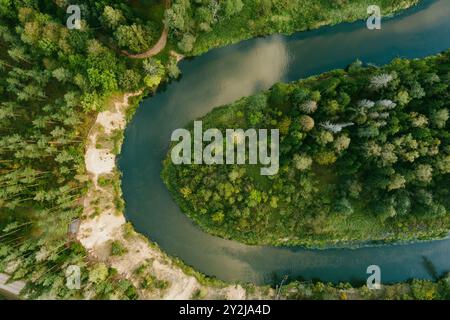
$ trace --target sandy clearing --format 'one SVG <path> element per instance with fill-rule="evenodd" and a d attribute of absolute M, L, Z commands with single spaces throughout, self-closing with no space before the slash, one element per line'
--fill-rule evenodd
<path fill-rule="evenodd" d="M 113 198 L 112 193 L 99 187 L 97 181 L 99 175 L 112 173 L 115 167 L 115 156 L 107 149 L 97 149 L 96 146 L 98 138 L 102 134 L 109 135 L 115 129 L 123 129 L 125 125 L 124 109 L 128 104 L 128 98 L 140 94 L 139 93 L 125 94 L 122 101 L 115 101 L 111 109 L 98 114 L 95 122 L 87 138 L 88 142 L 86 147 L 85 160 L 86 169 L 89 173 L 94 186 L 88 192 L 84 200 L 84 212 L 82 222 L 79 229 L 78 238 L 83 245 L 97 257 L 105 256 L 104 249 L 96 250 L 104 247 L 113 239 L 113 235 L 119 232 L 121 227 L 125 222 L 124 216 L 116 214 L 113 204 L 110 209 L 103 209 L 99 215 L 92 216 L 95 211 L 92 205 L 93 201 L 98 198 L 112 202 Z"/>
<path fill-rule="evenodd" d="M 226 293 L 227 299 L 232 300 L 242 300 L 246 299 L 246 293 L 245 289 L 241 286 L 239 285 L 235 285 L 237 286 L 231 286 L 226 289 Z"/>
<path fill-rule="evenodd" d="M 186 300 L 191 299 L 193 293 L 199 286 L 197 280 L 193 277 L 183 277 L 180 281 L 172 282 L 171 286 L 165 294 L 164 297 L 165 300 Z"/>
<path fill-rule="evenodd" d="M 105 134 L 109 135 L 113 130 L 120 129 L 124 129 L 126 123 L 124 114 L 122 112 L 118 111 L 114 112 L 106 111 L 98 114 L 97 120 L 96 122 L 101 125 L 104 128 Z"/>
<path fill-rule="evenodd" d="M 121 226 L 125 223 L 125 219 L 123 215 L 115 215 L 112 211 L 108 211 L 90 220 L 86 223 L 82 223 L 80 226 L 79 232 L 82 239 L 82 244 L 89 250 L 95 249 L 95 247 L 103 245 L 108 242 L 111 238 L 111 234 L 116 234 L 114 233 L 120 232 Z"/>
<path fill-rule="evenodd" d="M 170 55 L 174 57 L 175 58 L 177 63 L 181 61 L 181 60 L 185 58 L 186 57 L 182 54 L 175 52 L 177 51 L 171 50 L 170 53 Z"/>

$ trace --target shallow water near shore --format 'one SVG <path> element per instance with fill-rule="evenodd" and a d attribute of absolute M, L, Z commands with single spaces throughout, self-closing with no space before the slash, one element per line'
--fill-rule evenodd
<path fill-rule="evenodd" d="M 413 278 L 432 279 L 434 275 L 450 271 L 450 240 L 356 248 L 338 248 L 319 250 L 289 247 L 251 246 L 213 236 L 204 232 L 179 210 L 160 177 L 163 160 L 167 152 L 172 131 L 207 113 L 214 108 L 271 87 L 274 83 L 291 81 L 338 68 L 343 68 L 358 58 L 366 63 L 384 64 L 396 57 L 418 58 L 438 53 L 450 47 L 450 0 L 425 0 L 417 7 L 407 10 L 402 14 L 391 19 L 383 19 L 381 30 L 367 30 L 365 21 L 343 24 L 288 36 L 278 35 L 250 40 L 214 50 L 194 59 L 182 61 L 180 65 L 183 76 L 152 97 L 144 99 L 125 132 L 125 138 L 118 165 L 123 174 L 122 188 L 126 206 L 126 218 L 133 223 L 137 231 L 147 236 L 169 254 L 178 257 L 204 274 L 228 281 L 254 282 L 258 284 L 277 283 L 285 275 L 289 275 L 289 279 L 318 279 L 331 282 L 348 281 L 355 283 L 365 282 L 367 266 L 374 264 L 381 266 L 382 282 L 395 282 Z"/>

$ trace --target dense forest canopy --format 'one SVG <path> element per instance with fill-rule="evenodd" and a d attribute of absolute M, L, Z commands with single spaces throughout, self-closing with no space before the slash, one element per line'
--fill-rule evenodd
<path fill-rule="evenodd" d="M 166 159 L 163 177 L 183 209 L 203 227 L 213 233 L 251 243 L 288 243 L 318 245 L 342 242 L 429 237 L 446 234 L 449 227 L 449 205 L 450 142 L 449 125 L 450 72 L 449 51 L 435 57 L 418 60 L 397 59 L 385 67 L 363 67 L 358 60 L 346 70 L 337 70 L 291 84 L 278 83 L 269 90 L 216 109 L 202 119 L 204 129 L 217 128 L 223 131 L 227 128 L 277 128 L 280 132 L 280 170 L 276 176 L 261 176 L 257 165 L 172 165 L 170 158 Z"/>
<path fill-rule="evenodd" d="M 136 297 L 133 286 L 103 265 L 93 265 L 87 261 L 85 249 L 77 243 L 71 244 L 66 236 L 68 225 L 72 219 L 80 217 L 83 210 L 83 196 L 89 185 L 84 162 L 85 138 L 97 112 L 104 109 L 112 94 L 155 88 L 165 75 L 165 66 L 176 62 L 168 56 L 163 59 L 151 58 L 140 60 L 132 60 L 119 53 L 121 48 L 133 51 L 146 50 L 152 43 L 152 34 L 158 35 L 162 26 L 163 15 L 143 21 L 125 1 L 88 1 L 78 2 L 81 8 L 81 29 L 67 29 L 66 24 L 66 8 L 68 4 L 64 1 L 1 1 L 0 6 L 0 65 L 1 72 L 0 83 L 0 227 L 2 231 L 0 249 L 0 270 L 14 275 L 17 280 L 26 276 L 32 280 L 31 296 L 45 292 L 53 296 L 65 297 L 81 293 L 68 290 L 64 285 L 64 271 L 67 266 L 75 263 L 80 266 L 92 269 L 92 274 L 102 271 L 101 282 L 111 277 L 112 281 L 98 286 L 98 282 L 84 278 L 87 296 L 108 297 L 114 290 L 117 297 Z"/>

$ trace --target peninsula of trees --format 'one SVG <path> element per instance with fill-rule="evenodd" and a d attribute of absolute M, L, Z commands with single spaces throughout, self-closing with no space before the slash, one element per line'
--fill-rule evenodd
<path fill-rule="evenodd" d="M 173 165 L 169 156 L 165 161 L 162 176 L 183 210 L 206 230 L 214 234 L 252 244 L 299 244 L 309 246 L 323 246 L 336 244 L 435 238 L 446 235 L 450 227 L 449 203 L 450 144 L 449 126 L 450 72 L 449 51 L 439 55 L 419 60 L 396 59 L 389 65 L 379 68 L 373 66 L 365 67 L 358 60 L 346 70 L 337 70 L 289 84 L 278 83 L 269 90 L 216 109 L 202 118 L 204 130 L 212 128 L 223 130 L 227 128 L 278 128 L 280 133 L 280 170 L 275 176 L 260 176 L 258 165 Z"/>

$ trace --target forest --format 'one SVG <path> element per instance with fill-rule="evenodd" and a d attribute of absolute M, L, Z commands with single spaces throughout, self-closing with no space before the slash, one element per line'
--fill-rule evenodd
<path fill-rule="evenodd" d="M 201 119 L 204 129 L 217 128 L 223 132 L 229 128 L 249 128 L 280 129 L 280 170 L 275 176 L 259 176 L 259 165 L 174 165 L 169 156 L 165 161 L 162 176 L 183 210 L 208 232 L 252 244 L 298 244 L 315 247 L 367 242 L 430 239 L 445 236 L 450 228 L 448 183 L 450 170 L 449 122 L 450 50 L 437 56 L 414 60 L 397 59 L 383 67 L 365 66 L 358 60 L 345 70 L 336 70 L 290 84 L 278 83 L 268 90 L 216 109 Z"/>
<path fill-rule="evenodd" d="M 0 133 L 0 272 L 28 281 L 23 295 L 28 298 L 71 299 L 75 298 L 118 299 L 135 299 L 139 297 L 138 288 L 107 265 L 94 260 L 78 242 L 67 237 L 68 223 L 82 215 L 84 194 L 90 187 L 83 158 L 87 134 L 98 112 L 104 110 L 114 94 L 143 90 L 143 95 L 152 93 L 162 82 L 178 78 L 180 72 L 171 51 L 179 51 L 187 56 L 199 54 L 212 48 L 255 36 L 278 32 L 290 33 L 323 25 L 365 17 L 367 0 L 347 1 L 312 1 L 264 0 L 191 1 L 174 0 L 166 11 L 164 1 L 85 0 L 77 1 L 81 8 L 81 30 L 66 28 L 68 1 L 32 0 L 0 0 Z M 169 42 L 157 56 L 133 60 L 129 55 L 145 52 L 155 44 L 165 26 L 169 27 Z M 65 286 L 65 268 L 74 264 L 82 267 L 82 290 L 72 291 Z M 388 13 L 414 5 L 418 0 L 381 0 L 384 11 Z M 440 132 L 433 117 L 424 112 L 430 123 L 431 135 L 445 144 L 446 140 L 434 131 Z M 446 195 L 438 192 L 430 202 L 442 215 L 442 208 L 448 205 L 438 202 Z M 270 113 L 266 107 L 254 111 L 251 122 L 262 122 L 264 114 Z M 433 185 L 442 170 L 433 163 Z M 252 204 L 268 196 L 254 191 Z M 444 85 L 446 77 L 436 71 L 441 80 L 435 83 L 438 88 Z M 227 211 L 216 211 L 215 220 L 223 220 Z M 118 254 L 124 249 L 115 243 L 113 253 Z M 419 218 L 418 227 L 427 220 Z M 279 116 L 271 115 L 269 119 L 276 120 Z M 191 189 L 185 188 L 184 193 L 192 193 Z M 137 106 L 137 99 L 132 106 L 133 111 Z M 124 210 L 120 201 L 117 209 Z M 285 155 L 293 153 L 285 149 Z"/>
<path fill-rule="evenodd" d="M 381 290 L 369 290 L 366 286 L 354 287 L 347 283 L 342 283 L 335 285 L 319 282 L 305 282 L 293 281 L 281 289 L 281 293 L 288 299 L 292 299 L 301 300 L 305 299 L 312 300 L 377 300 L 448 300 L 450 297 L 450 275 L 447 275 L 434 281 L 426 280 L 419 280 L 415 279 L 407 282 L 383 286 Z"/>
<path fill-rule="evenodd" d="M 66 5 L 64 1 L 0 1 L 0 63 L 0 155 L 0 271 L 13 275 L 13 279 L 28 278 L 27 294 L 29 298 L 44 296 L 63 298 L 77 297 L 116 298 L 137 298 L 136 290 L 132 284 L 106 265 L 89 260 L 87 252 L 80 244 L 67 237 L 68 224 L 83 213 L 83 197 L 89 185 L 84 162 L 85 138 L 97 112 L 103 110 L 113 94 L 142 90 L 153 91 L 166 75 L 166 66 L 174 62 L 167 54 L 164 61 L 154 58 L 132 60 L 121 54 L 120 50 L 137 51 L 146 49 L 152 44 L 153 34 L 157 35 L 162 27 L 163 11 L 152 19 L 138 16 L 133 9 L 122 1 L 85 1 L 81 6 L 81 29 L 67 29 L 66 24 Z M 64 271 L 71 263 L 83 267 L 83 291 L 74 291 L 66 288 Z"/>

